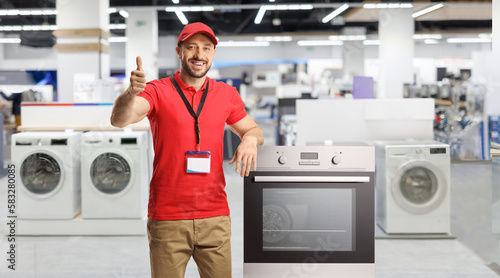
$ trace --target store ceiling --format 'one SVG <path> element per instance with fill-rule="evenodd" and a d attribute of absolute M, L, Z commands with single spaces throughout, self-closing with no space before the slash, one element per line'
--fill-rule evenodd
<path fill-rule="evenodd" d="M 173 4 L 173 0 L 110 0 L 110 7 L 127 10 L 149 8 L 158 10 L 159 28 L 159 36 L 177 35 L 183 26 L 174 12 L 166 12 L 164 7 L 183 6 L 199 6 L 216 5 L 216 10 L 207 12 L 188 12 L 184 13 L 189 22 L 201 21 L 211 26 L 218 35 L 244 35 L 290 33 L 314 34 L 327 32 L 332 33 L 340 32 L 344 27 L 366 27 L 366 34 L 378 33 L 378 27 L 379 9 L 363 9 L 363 1 L 295 0 L 276 0 L 272 3 L 268 0 L 252 0 L 248 1 L 232 0 L 220 0 L 216 1 L 200 0 L 180 0 L 180 4 Z M 469 32 L 491 30 L 492 22 L 491 1 L 444 1 L 445 7 L 416 19 L 415 32 Z M 0 9 L 55 9 L 57 0 L 0 0 Z M 52 24 L 56 24 L 56 15 L 46 16 L 0 16 L 0 25 Z M 314 9 L 293 11 L 277 11 L 267 10 L 260 24 L 253 23 L 259 8 L 262 4 L 269 5 L 296 4 L 312 4 Z M 340 17 L 327 23 L 322 23 L 321 19 L 344 3 L 349 3 L 350 7 Z M 412 1 L 414 12 L 437 3 L 432 2 Z M 110 14 L 110 23 L 125 23 L 125 18 L 117 12 Z M 110 30 L 114 35 L 125 35 L 125 30 Z M 396 1 L 381 1 L 391 3 Z"/>

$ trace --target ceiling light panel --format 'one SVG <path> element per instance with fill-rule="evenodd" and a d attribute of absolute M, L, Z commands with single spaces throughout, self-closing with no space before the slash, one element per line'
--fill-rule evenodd
<path fill-rule="evenodd" d="M 270 42 L 268 41 L 219 41 L 217 45 L 217 47 L 265 47 L 270 46 Z"/>
<path fill-rule="evenodd" d="M 368 3 L 363 5 L 363 8 L 368 9 L 398 9 L 409 8 L 413 8 L 413 5 L 409 3 Z"/>
<path fill-rule="evenodd" d="M 128 41 L 128 37 L 109 37 L 108 41 L 111 43 L 115 43 L 126 42 Z"/>
<path fill-rule="evenodd" d="M 482 38 L 476 37 L 478 38 L 448 38 L 447 41 L 449 43 L 491 43 L 493 39 L 489 38 Z"/>
<path fill-rule="evenodd" d="M 260 7 L 258 12 L 254 20 L 255 25 L 256 24 L 260 24 L 267 10 L 276 10 L 280 11 L 289 10 L 309 10 L 313 9 L 313 5 L 309 4 L 292 4 L 290 5 L 263 5 Z"/>
<path fill-rule="evenodd" d="M 9 43 L 20 43 L 21 41 L 21 39 L 19 38 L 0 38 L 0 43 L 4 44 Z"/>
<path fill-rule="evenodd" d="M 328 37 L 329 40 L 349 41 L 361 41 L 366 39 L 366 35 L 333 35 Z"/>
<path fill-rule="evenodd" d="M 55 25 L 6 25 L 2 25 L 4 26 L 0 26 L 0 31 L 50 31 L 57 30 L 57 26 Z"/>
<path fill-rule="evenodd" d="M 324 23 L 326 23 L 330 21 L 334 18 L 339 15 L 350 7 L 349 6 L 348 4 L 343 4 L 343 5 L 336 9 L 332 12 L 323 18 L 322 21 Z"/>
<path fill-rule="evenodd" d="M 422 40 L 428 39 L 432 39 L 437 40 L 442 39 L 442 34 L 414 34 L 413 37 L 413 39 Z"/>
<path fill-rule="evenodd" d="M 430 7 L 426 8 L 412 14 L 412 17 L 415 18 L 423 15 L 438 9 L 443 7 L 445 6 L 441 3 L 434 5 Z"/>
<path fill-rule="evenodd" d="M 127 11 L 125 10 L 120 10 L 119 13 L 122 17 L 127 18 L 128 18 L 129 15 Z"/>
<path fill-rule="evenodd" d="M 165 8 L 165 11 L 168 12 L 174 12 L 178 11 L 185 12 L 197 12 L 210 11 L 214 11 L 216 7 L 212 6 L 183 6 L 181 7 L 169 7 Z"/>
<path fill-rule="evenodd" d="M 257 14 L 254 20 L 255 25 L 256 24 L 260 24 L 266 12 L 266 10 L 265 6 L 261 6 L 259 9 Z"/>
<path fill-rule="evenodd" d="M 9 10 L 0 10 L 0 16 L 20 16 L 18 15 L 25 16 L 30 16 L 49 15 L 57 15 L 57 10 L 46 9 L 40 10 L 23 10 L 11 9 Z"/>
<path fill-rule="evenodd" d="M 439 41 L 434 39 L 425 39 L 424 42 L 424 44 L 439 44 Z"/>
<path fill-rule="evenodd" d="M 179 20 L 183 25 L 187 25 L 189 22 L 182 11 L 178 10 L 179 11 L 175 11 L 175 13 Z"/>
<path fill-rule="evenodd" d="M 255 41 L 260 41 L 277 42 L 286 42 L 291 41 L 293 40 L 292 36 L 257 36 L 253 39 L 255 39 Z"/>
<path fill-rule="evenodd" d="M 296 43 L 300 46 L 338 46 L 343 45 L 343 41 L 327 40 L 300 40 Z"/>
<path fill-rule="evenodd" d="M 365 40 L 364 42 L 363 40 L 363 45 L 380 45 L 380 40 Z"/>

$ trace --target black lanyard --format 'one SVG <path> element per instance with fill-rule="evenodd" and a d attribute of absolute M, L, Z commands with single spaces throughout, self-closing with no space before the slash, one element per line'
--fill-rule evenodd
<path fill-rule="evenodd" d="M 170 78 L 176 90 L 181 97 L 186 107 L 191 115 L 195 120 L 195 131 L 197 139 L 198 151 L 200 150 L 200 136 L 199 117 L 200 115 L 206 99 L 209 87 L 209 81 L 208 76 L 206 82 L 207 84 L 201 99 L 196 114 L 194 111 L 191 105 L 187 99 L 186 98 L 174 77 L 174 75 L 173 74 Z"/>

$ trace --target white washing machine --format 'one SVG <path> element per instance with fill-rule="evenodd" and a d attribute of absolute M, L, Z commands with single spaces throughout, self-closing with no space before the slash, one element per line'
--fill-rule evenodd
<path fill-rule="evenodd" d="M 79 213 L 81 208 L 80 169 L 80 152 L 81 132 L 67 131 L 69 132 L 25 132 L 12 134 L 11 158 L 18 174 L 18 197 L 16 208 L 18 217 L 26 219 L 71 219 Z"/>
<path fill-rule="evenodd" d="M 149 192 L 149 167 L 148 162 L 149 142 L 146 131 L 93 131 L 82 134 L 82 218 L 142 218 L 146 215 Z"/>
<path fill-rule="evenodd" d="M 384 142 L 375 142 L 376 148 L 376 213 L 378 225 L 388 234 L 450 234 L 450 160 L 449 145 L 430 140 L 428 141 Z"/>

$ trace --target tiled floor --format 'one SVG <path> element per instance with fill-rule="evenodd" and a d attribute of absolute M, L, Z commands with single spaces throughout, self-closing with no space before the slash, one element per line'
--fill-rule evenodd
<path fill-rule="evenodd" d="M 491 187 L 480 185 L 484 183 L 476 181 L 470 184 L 456 185 L 452 193 L 452 232 L 457 239 L 379 239 L 375 240 L 376 250 L 376 278 L 383 278 L 477 278 L 494 278 L 500 276 L 493 269 L 498 268 L 490 259 L 498 255 L 498 240 L 487 229 L 491 222 L 491 212 L 487 215 L 492 203 L 484 204 L 483 198 L 491 197 Z M 0 277 L 52 278 L 65 277 L 150 277 L 147 237 L 143 236 L 111 236 L 95 237 L 87 236 L 51 237 L 17 236 L 17 263 L 14 271 L 7 268 L 7 259 L 8 243 L 5 236 L 0 236 Z M 225 161 L 224 165 L 227 181 L 227 192 L 232 215 L 233 277 L 237 278 L 242 277 L 243 267 L 243 210 L 242 206 L 243 180 L 234 173 L 234 168 Z M 476 175 L 489 166 L 475 168 L 465 164 L 453 166 L 453 171 L 462 174 L 455 177 L 463 182 L 477 179 Z M 1 178 L 0 183 L 0 220 L 6 217 L 6 178 Z M 274 129 L 270 120 L 259 122 L 267 139 L 266 144 L 274 145 Z M 186 278 L 199 277 L 194 263 L 189 262 Z M 0 225 L 0 234 L 4 233 L 7 225 Z"/>

